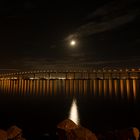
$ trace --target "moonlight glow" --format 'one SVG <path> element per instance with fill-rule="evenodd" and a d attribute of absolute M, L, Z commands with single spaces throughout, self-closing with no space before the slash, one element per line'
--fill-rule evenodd
<path fill-rule="evenodd" d="M 75 40 L 71 40 L 70 44 L 71 46 L 75 46 L 76 45 L 76 41 Z"/>
<path fill-rule="evenodd" d="M 78 125 L 79 123 L 79 118 L 77 106 L 76 100 L 74 99 L 72 103 L 70 111 L 69 118 L 71 120 Z"/>

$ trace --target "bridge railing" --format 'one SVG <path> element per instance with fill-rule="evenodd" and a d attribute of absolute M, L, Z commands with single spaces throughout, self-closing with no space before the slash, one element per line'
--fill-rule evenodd
<path fill-rule="evenodd" d="M 24 71 L 12 73 L 6 73 L 0 74 L 0 79 L 130 79 L 140 79 L 140 69 L 118 69 L 120 70 L 112 69 L 114 70 L 108 69 L 109 70 L 102 69 L 94 70 L 96 69 L 91 69 L 87 70 L 83 69 L 82 70 L 78 69 L 74 70 L 73 69 L 71 70 L 42 70 Z"/>

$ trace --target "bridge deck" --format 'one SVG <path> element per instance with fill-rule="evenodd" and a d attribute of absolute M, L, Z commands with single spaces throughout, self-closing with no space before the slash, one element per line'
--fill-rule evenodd
<path fill-rule="evenodd" d="M 87 70 L 83 69 L 84 70 L 43 70 L 25 71 L 21 71 L 13 73 L 6 73 L 0 74 L 0 79 L 140 79 L 140 69 L 117 69 L 119 70 L 113 69 L 114 70 L 108 69 L 110 70 L 101 69 L 95 70 L 91 69 Z"/>

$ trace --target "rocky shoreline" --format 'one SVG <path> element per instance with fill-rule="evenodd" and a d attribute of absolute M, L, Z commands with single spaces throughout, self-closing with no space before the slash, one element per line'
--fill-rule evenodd
<path fill-rule="evenodd" d="M 138 128 L 135 127 L 126 129 L 112 131 L 104 133 L 97 133 L 99 134 L 94 133 L 86 128 L 85 128 L 82 126 L 77 125 L 72 121 L 68 119 L 67 119 L 63 121 L 57 125 L 58 133 L 59 136 L 59 140 L 139 140 L 139 132 Z"/>
<path fill-rule="evenodd" d="M 93 132 L 86 128 L 80 125 L 75 124 L 72 120 L 68 119 L 65 120 L 61 122 L 57 125 L 57 130 L 58 140 L 139 140 L 139 132 L 138 128 L 134 127 L 126 129 L 117 130 L 105 132 L 106 133 L 101 133 Z M 4 130 L 0 129 L 0 140 L 25 140 L 27 139 L 23 138 L 22 131 L 22 129 L 21 129 L 16 126 L 12 126 L 6 130 Z"/>
<path fill-rule="evenodd" d="M 0 140 L 24 140 L 26 139 L 22 137 L 22 129 L 21 129 L 16 126 L 12 126 L 6 130 L 4 130 L 0 129 Z"/>

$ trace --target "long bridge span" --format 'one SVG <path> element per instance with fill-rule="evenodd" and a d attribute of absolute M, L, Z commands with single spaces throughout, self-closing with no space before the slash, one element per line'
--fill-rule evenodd
<path fill-rule="evenodd" d="M 63 65 L 58 65 L 60 66 L 54 67 L 50 66 L 44 69 L 33 69 L 25 70 L 19 71 L 21 70 L 12 71 L 11 73 L 11 71 L 0 73 L 0 79 L 15 79 L 13 80 L 20 79 L 140 79 L 140 69 L 136 68 L 128 68 L 130 69 L 125 68 L 119 69 L 121 68 L 96 68 L 96 69 L 90 66 L 82 67 L 67 67 Z"/>

